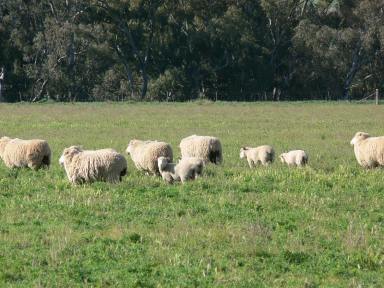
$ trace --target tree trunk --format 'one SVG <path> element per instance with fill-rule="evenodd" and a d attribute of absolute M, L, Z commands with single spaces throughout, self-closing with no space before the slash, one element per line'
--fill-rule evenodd
<path fill-rule="evenodd" d="M 352 84 L 355 76 L 359 70 L 361 66 L 362 62 L 363 54 L 362 44 L 360 40 L 359 42 L 353 53 L 353 57 L 351 66 L 349 71 L 344 82 L 343 89 L 343 99 L 346 100 L 350 101 L 351 99 L 349 91 Z"/>
<path fill-rule="evenodd" d="M 0 75 L 0 102 L 3 102 L 4 101 L 3 97 L 4 81 L 4 68 L 1 68 Z"/>
<path fill-rule="evenodd" d="M 42 85 L 41 86 L 40 90 L 37 94 L 32 100 L 31 102 L 35 102 L 40 100 L 42 96 L 46 86 L 48 82 L 48 80 L 44 80 Z"/>
<path fill-rule="evenodd" d="M 70 42 L 68 46 L 67 52 L 68 64 L 68 74 L 70 79 L 69 96 L 68 94 L 70 101 L 74 97 L 76 97 L 75 88 L 75 39 L 75 34 L 76 33 L 72 32 L 70 38 Z"/>
<path fill-rule="evenodd" d="M 116 52 L 120 59 L 123 63 L 126 73 L 127 77 L 131 90 L 131 99 L 135 98 L 134 97 L 134 84 L 132 72 L 130 68 L 130 66 L 123 51 L 122 51 L 118 45 L 116 45 L 115 48 Z"/>
<path fill-rule="evenodd" d="M 142 67 L 142 71 L 143 81 L 141 93 L 141 99 L 142 101 L 145 97 L 147 92 L 148 84 L 148 75 L 147 75 L 145 67 Z"/>

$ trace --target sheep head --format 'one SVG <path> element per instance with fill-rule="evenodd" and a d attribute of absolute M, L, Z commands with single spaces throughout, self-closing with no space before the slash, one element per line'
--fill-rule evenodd
<path fill-rule="evenodd" d="M 4 136 L 0 138 L 0 157 L 2 157 L 6 144 L 11 140 L 11 138 Z"/>
<path fill-rule="evenodd" d="M 248 150 L 248 147 L 242 147 L 240 150 L 240 159 L 242 159 L 246 157 L 246 156 L 245 153 L 246 155 L 245 151 Z"/>
<path fill-rule="evenodd" d="M 157 159 L 158 163 L 158 167 L 160 172 L 163 171 L 167 164 L 168 164 L 170 160 L 168 157 L 164 157 L 162 156 Z"/>
<path fill-rule="evenodd" d="M 74 157 L 73 156 L 83 151 L 80 146 L 70 146 L 72 147 L 65 148 L 62 155 L 61 156 L 59 160 L 59 163 L 62 167 L 64 164 L 66 159 L 70 160 Z"/>
<path fill-rule="evenodd" d="M 285 163 L 285 157 L 286 153 L 283 153 L 279 155 L 279 160 L 280 158 L 281 163 Z"/>
<path fill-rule="evenodd" d="M 358 142 L 362 140 L 364 140 L 370 137 L 371 136 L 367 133 L 363 132 L 357 132 L 350 142 L 350 144 L 353 146 L 354 145 Z"/>
<path fill-rule="evenodd" d="M 128 144 L 128 146 L 126 150 L 126 153 L 130 155 L 131 154 L 133 149 L 134 149 L 134 145 L 135 146 L 139 143 L 143 141 L 141 141 L 136 139 L 132 139 Z"/>

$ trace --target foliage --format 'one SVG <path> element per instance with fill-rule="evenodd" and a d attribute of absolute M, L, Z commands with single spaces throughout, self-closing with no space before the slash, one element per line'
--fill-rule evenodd
<path fill-rule="evenodd" d="M 314 99 L 346 99 L 357 98 L 383 87 L 384 2 L 367 0 L 256 0 L 224 1 L 138 0 L 132 1 L 112 0 L 35 0 L 31 1 L 15 0 L 1 0 L 0 5 L 0 66 L 4 66 L 6 72 L 4 97 L 6 101 L 37 101 L 48 98 L 59 101 L 148 100 L 166 100 L 185 101 L 199 98 L 214 100 L 287 100 Z"/>

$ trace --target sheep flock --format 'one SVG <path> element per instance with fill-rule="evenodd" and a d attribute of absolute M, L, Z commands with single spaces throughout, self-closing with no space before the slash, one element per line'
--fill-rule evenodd
<path fill-rule="evenodd" d="M 129 143 L 125 153 L 130 155 L 136 169 L 152 176 L 161 176 L 165 182 L 171 184 L 175 182 L 185 183 L 202 176 L 204 167 L 210 163 L 218 165 L 223 163 L 223 154 L 221 141 L 217 137 L 192 135 L 181 140 L 180 145 L 181 158 L 177 163 L 173 163 L 173 151 L 171 145 L 165 142 L 159 141 L 132 139 Z M 64 169 L 70 184 L 81 184 L 102 181 L 113 183 L 121 182 L 123 176 L 127 175 L 128 171 L 127 159 L 122 154 L 111 148 L 95 150 L 85 150 L 80 146 L 71 146 L 64 149 L 58 162 Z M 51 150 L 47 141 L 38 139 L 24 140 L 5 136 L 0 138 L 0 157 L 7 168 L 29 168 L 35 170 L 42 168 L 48 168 L 51 164 Z M 374 137 L 364 132 L 356 132 L 350 143 L 354 148 L 354 154 L 359 165 L 365 168 L 372 168 L 384 166 L 384 136 Z M 244 146 L 240 148 L 240 159 L 246 159 L 250 169 L 255 168 L 259 165 L 268 166 L 274 162 L 275 156 L 275 149 L 268 144 L 255 147 Z M 279 158 L 282 163 L 292 167 L 301 167 L 307 165 L 309 158 L 307 153 L 303 150 L 292 150 L 280 154 Z"/>

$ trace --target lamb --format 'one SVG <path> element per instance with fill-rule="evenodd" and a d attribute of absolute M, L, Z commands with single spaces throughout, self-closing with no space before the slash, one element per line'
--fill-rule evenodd
<path fill-rule="evenodd" d="M 72 146 L 68 148 L 65 148 L 59 160 L 59 162 L 65 169 L 69 181 L 73 184 L 91 183 L 97 181 L 104 181 L 112 183 L 116 183 L 121 181 L 123 176 L 127 175 L 127 162 L 124 156 L 112 149 L 88 150 L 84 150 L 78 146 Z"/>
<path fill-rule="evenodd" d="M 5 136 L 0 139 L 0 157 L 8 168 L 19 168 L 28 167 L 34 170 L 38 170 L 42 167 L 49 167 L 51 162 L 51 150 L 47 141 L 43 140 L 36 139 L 30 140 L 24 140 L 16 138 L 14 139 Z"/>
<path fill-rule="evenodd" d="M 254 168 L 256 164 L 260 163 L 265 166 L 266 166 L 272 163 L 274 159 L 274 150 L 271 146 L 267 145 L 263 145 L 255 148 L 247 147 L 242 147 L 240 150 L 240 159 L 248 158 L 247 159 L 248 163 L 250 168 Z"/>
<path fill-rule="evenodd" d="M 160 173 L 162 177 L 166 182 L 171 184 L 175 181 L 180 181 L 184 184 L 188 180 L 193 180 L 202 174 L 204 164 L 202 159 L 192 157 L 181 159 L 178 164 L 170 163 L 169 159 L 165 157 L 158 157 L 158 165 Z"/>
<path fill-rule="evenodd" d="M 161 157 L 165 157 L 169 158 L 172 163 L 173 159 L 173 152 L 170 144 L 164 142 L 156 141 L 143 141 L 135 139 L 130 141 L 126 151 L 131 157 L 137 169 L 146 172 L 146 174 L 160 175 L 157 158 Z"/>
<path fill-rule="evenodd" d="M 186 180 L 191 179 L 193 180 L 201 176 L 203 171 L 204 166 L 204 162 L 201 158 L 193 157 L 185 157 L 180 160 L 176 167 L 176 170 L 178 174 L 181 178 L 182 183 Z"/>
<path fill-rule="evenodd" d="M 175 181 L 180 181 L 180 176 L 176 174 L 176 165 L 178 165 L 174 163 L 170 163 L 170 159 L 162 156 L 158 158 L 158 167 L 160 174 L 164 181 L 171 184 Z"/>
<path fill-rule="evenodd" d="M 354 151 L 356 159 L 359 164 L 360 165 L 365 168 L 374 168 L 380 166 L 384 166 L 384 136 L 378 137 L 371 137 L 368 133 L 362 132 L 357 132 L 353 138 L 350 143 L 354 147 Z"/>
<path fill-rule="evenodd" d="M 192 135 L 181 140 L 180 145 L 181 152 L 182 158 L 189 157 L 195 157 L 200 158 L 206 163 L 210 162 L 216 164 L 222 163 L 222 147 L 219 139 L 215 137 L 209 136 L 202 136 Z"/>
<path fill-rule="evenodd" d="M 302 150 L 293 150 L 286 153 L 282 153 L 279 157 L 282 163 L 286 163 L 289 166 L 303 166 L 307 164 L 308 162 L 308 156 L 306 152 Z"/>

